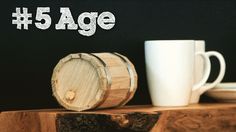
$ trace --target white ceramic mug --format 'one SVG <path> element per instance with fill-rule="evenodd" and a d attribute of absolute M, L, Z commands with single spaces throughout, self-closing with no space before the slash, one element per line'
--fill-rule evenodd
<path fill-rule="evenodd" d="M 147 76 L 148 84 L 152 102 L 153 106 L 183 106 L 188 105 L 192 90 L 200 89 L 206 82 L 209 76 L 210 72 L 210 60 L 204 52 L 195 52 L 195 40 L 151 40 L 149 41 L 145 41 L 145 56 Z M 200 55 L 204 60 L 205 67 L 204 74 L 202 78 L 198 83 L 194 84 L 194 70 L 195 56 Z"/>
<path fill-rule="evenodd" d="M 200 102 L 199 101 L 200 96 L 205 92 L 210 89 L 214 87 L 219 83 L 221 82 L 224 76 L 225 72 L 226 66 L 224 58 L 219 52 L 215 51 L 209 51 L 205 52 L 205 47 L 205 41 L 201 40 L 197 40 L 196 42 L 195 40 L 195 52 L 203 52 L 207 53 L 205 54 L 210 58 L 211 56 L 215 56 L 219 61 L 220 66 L 220 70 L 217 78 L 212 83 L 208 83 L 202 86 L 201 88 L 193 90 L 192 93 L 190 100 L 190 102 L 191 104 L 196 103 Z M 198 82 L 202 77 L 204 73 L 204 60 L 200 57 L 196 57 L 195 62 L 195 77 L 194 82 Z"/>

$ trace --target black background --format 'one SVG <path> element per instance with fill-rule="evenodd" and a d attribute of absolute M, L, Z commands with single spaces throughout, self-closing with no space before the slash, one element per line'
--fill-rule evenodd
<path fill-rule="evenodd" d="M 151 104 L 147 88 L 145 72 L 144 49 L 143 44 L 145 40 L 154 39 L 197 39 L 206 40 L 206 50 L 216 50 L 224 54 L 225 59 L 227 63 L 227 69 L 223 82 L 235 81 L 236 65 L 235 53 L 236 35 L 236 1 L 191 1 L 187 0 L 173 1 L 137 1 L 131 0 L 121 1 L 69 0 L 40 0 L 36 1 L 24 0 L 11 0 L 1 4 L 0 50 L 0 110 L 44 108 L 60 107 L 52 95 L 50 81 L 52 70 L 59 60 L 70 53 L 83 52 L 118 52 L 128 57 L 135 64 L 139 77 L 139 84 L 138 89 L 134 98 L 129 104 Z M 116 23 L 113 29 L 106 31 L 97 26 L 96 33 L 90 37 L 85 37 L 79 34 L 77 30 L 71 31 L 67 30 L 63 31 L 59 31 L 55 30 L 55 25 L 58 21 L 60 17 L 60 7 L 69 7 L 73 15 L 74 19 L 77 24 L 77 17 L 83 12 L 98 12 L 99 14 L 104 11 L 110 11 L 116 16 Z M 50 15 L 52 18 L 52 24 L 50 28 L 46 30 L 37 29 L 34 24 L 29 25 L 29 30 L 17 30 L 15 25 L 12 24 L 12 12 L 14 12 L 16 7 L 27 7 L 29 12 L 33 13 L 33 24 L 37 7 L 50 7 L 51 10 Z M 211 80 L 217 75 L 218 66 L 218 62 L 213 59 L 213 65 Z M 202 101 L 210 101 L 210 99 L 205 97 Z"/>

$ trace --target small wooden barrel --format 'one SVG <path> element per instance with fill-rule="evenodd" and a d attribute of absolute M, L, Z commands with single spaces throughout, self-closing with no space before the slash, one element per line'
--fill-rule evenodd
<path fill-rule="evenodd" d="M 54 69 L 51 82 L 52 86 L 53 94 L 61 105 L 70 110 L 80 111 L 85 110 L 97 108 L 105 108 L 121 106 L 126 104 L 133 96 L 136 90 L 137 86 L 137 74 L 133 65 L 126 57 L 117 53 L 90 53 L 92 54 L 84 53 L 79 53 L 75 54 L 71 54 L 64 58 L 60 60 Z"/>

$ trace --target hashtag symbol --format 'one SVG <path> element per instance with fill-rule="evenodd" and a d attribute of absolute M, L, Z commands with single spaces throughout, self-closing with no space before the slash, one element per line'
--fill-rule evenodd
<path fill-rule="evenodd" d="M 28 13 L 28 8 L 23 8 L 23 12 L 22 14 L 20 8 L 16 8 L 16 12 L 14 13 L 12 13 L 13 21 L 12 19 L 12 24 L 16 24 L 17 25 L 17 29 L 21 29 L 23 24 L 23 29 L 29 30 L 28 29 L 28 25 L 31 24 L 32 24 L 32 20 L 30 20 L 28 19 L 32 17 L 32 14 L 30 13 Z M 14 19 L 15 18 L 17 19 Z"/>

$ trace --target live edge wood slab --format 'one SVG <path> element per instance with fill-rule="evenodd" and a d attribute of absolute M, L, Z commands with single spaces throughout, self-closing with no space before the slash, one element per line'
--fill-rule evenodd
<path fill-rule="evenodd" d="M 125 106 L 120 108 L 89 111 L 83 112 L 79 112 L 67 111 L 63 109 L 50 109 L 34 110 L 12 111 L 4 111 L 0 113 L 0 132 L 85 132 L 96 131 L 100 132 L 133 131 L 141 131 L 164 132 L 189 132 L 193 131 L 200 132 L 236 132 L 236 104 L 229 103 L 225 104 L 200 104 L 192 105 L 185 107 L 163 107 L 141 106 Z"/>

